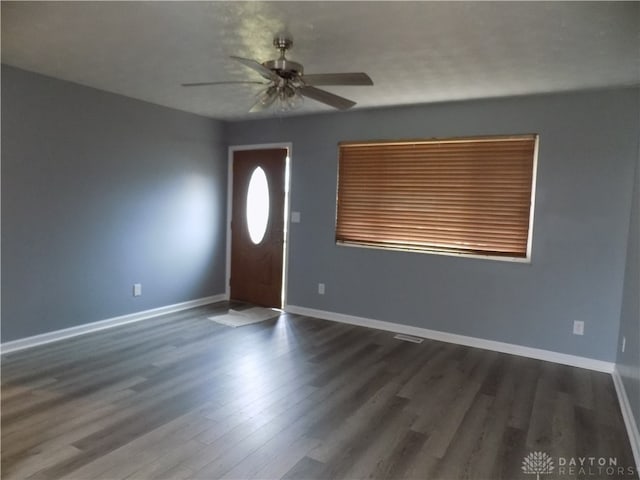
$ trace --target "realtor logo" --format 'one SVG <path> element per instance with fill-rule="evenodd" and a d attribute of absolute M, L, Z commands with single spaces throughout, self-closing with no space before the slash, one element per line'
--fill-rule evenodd
<path fill-rule="evenodd" d="M 553 459 L 545 452 L 531 452 L 523 459 L 522 469 L 525 474 L 536 474 L 536 480 L 540 480 L 540 475 L 550 474 L 554 469 Z"/>

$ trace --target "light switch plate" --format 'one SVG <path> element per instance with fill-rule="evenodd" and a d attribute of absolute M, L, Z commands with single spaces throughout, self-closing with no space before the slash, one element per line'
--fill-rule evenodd
<path fill-rule="evenodd" d="M 301 219 L 301 215 L 300 212 L 296 211 L 292 211 L 291 214 L 291 223 L 300 223 Z"/>
<path fill-rule="evenodd" d="M 573 334 L 578 335 L 583 335 L 584 333 L 584 321 L 577 321 L 577 319 L 574 323 L 573 330 Z"/>

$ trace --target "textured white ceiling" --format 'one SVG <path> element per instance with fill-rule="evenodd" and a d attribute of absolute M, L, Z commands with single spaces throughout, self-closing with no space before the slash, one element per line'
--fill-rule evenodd
<path fill-rule="evenodd" d="M 640 3 L 629 2 L 245 2 L 2 2 L 2 63 L 170 107 L 222 119 L 253 118 L 247 113 L 261 87 L 237 84 L 183 89 L 181 82 L 261 79 L 257 74 L 227 57 L 236 55 L 264 61 L 277 55 L 271 44 L 274 33 L 285 28 L 293 35 L 295 44 L 288 57 L 304 64 L 306 73 L 365 71 L 374 79 L 374 87 L 325 87 L 329 91 L 358 101 L 357 108 L 596 88 L 640 83 Z M 307 99 L 302 112 L 326 111 L 331 109 Z"/>

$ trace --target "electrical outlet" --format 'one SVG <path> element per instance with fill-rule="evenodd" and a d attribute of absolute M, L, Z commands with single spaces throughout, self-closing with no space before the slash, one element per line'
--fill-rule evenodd
<path fill-rule="evenodd" d="M 292 211 L 291 214 L 291 223 L 300 223 L 301 221 L 301 213 L 297 211 Z"/>
<path fill-rule="evenodd" d="M 142 287 L 140 283 L 137 283 L 133 285 L 133 296 L 137 297 L 142 295 Z"/>
<path fill-rule="evenodd" d="M 624 336 L 623 335 L 621 347 L 621 352 L 623 353 L 625 352 L 626 342 L 626 337 Z"/>
<path fill-rule="evenodd" d="M 325 294 L 325 284 L 323 283 L 319 283 L 318 286 L 318 294 L 323 295 Z"/>
<path fill-rule="evenodd" d="M 584 321 L 576 321 L 578 320 L 574 321 L 573 330 L 573 334 L 578 335 L 583 335 L 584 333 Z"/>

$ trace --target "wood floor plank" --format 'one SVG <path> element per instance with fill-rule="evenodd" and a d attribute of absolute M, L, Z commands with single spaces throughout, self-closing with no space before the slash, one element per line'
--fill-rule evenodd
<path fill-rule="evenodd" d="M 381 417 L 398 391 L 399 385 L 392 383 L 381 383 L 379 389 L 351 415 L 334 423 L 332 420 L 330 428 L 320 430 L 318 424 L 311 426 L 308 431 L 313 436 L 319 438 L 326 437 L 319 446 L 309 453 L 309 457 L 324 463 L 328 462 L 330 458 L 339 454 L 345 447 L 359 432 L 368 427 L 368 420 Z"/>
<path fill-rule="evenodd" d="M 368 475 L 368 478 L 383 479 L 405 478 L 408 471 L 411 466 L 415 461 L 421 450 L 427 438 L 425 435 L 410 430 L 404 431 L 404 435 L 400 440 L 387 454 L 381 455 L 374 468 Z M 422 476 L 420 478 L 427 478 Z"/>
<path fill-rule="evenodd" d="M 458 391 L 458 394 L 449 405 L 449 407 L 441 416 L 426 424 L 421 423 L 413 426 L 412 429 L 428 436 L 425 448 L 429 450 L 434 457 L 441 458 L 444 456 L 451 442 L 468 411 L 472 406 L 479 390 L 481 386 L 481 382 L 470 381 L 463 388 Z"/>
<path fill-rule="evenodd" d="M 507 426 L 502 435 L 502 440 L 500 448 L 496 453 L 494 464 L 494 468 L 490 478 L 497 480 L 511 480 L 515 478 L 519 478 L 522 474 L 521 466 L 522 460 L 529 452 L 526 446 L 526 431 L 513 427 Z"/>
<path fill-rule="evenodd" d="M 157 458 L 138 469 L 126 478 L 132 480 L 143 480 L 163 478 L 170 478 L 183 475 L 185 479 L 194 472 L 180 464 L 195 451 L 203 448 L 203 445 L 195 440 L 190 440 L 178 445 L 173 445 Z M 112 469 L 106 472 L 104 476 L 108 478 L 117 478 L 119 474 Z"/>
<path fill-rule="evenodd" d="M 595 406 L 594 393 L 590 372 L 580 369 L 575 368 L 571 370 L 573 391 L 572 392 L 572 397 L 576 405 L 593 410 Z"/>
<path fill-rule="evenodd" d="M 530 420 L 540 371 L 540 364 L 543 362 L 533 362 L 528 359 L 516 359 L 516 366 L 518 369 L 518 376 L 516 380 L 515 396 L 510 409 L 509 426 L 524 431 L 528 430 Z"/>
<path fill-rule="evenodd" d="M 293 427 L 285 427 L 273 437 L 269 440 L 265 442 L 230 469 L 226 473 L 219 477 L 221 480 L 244 479 L 253 477 L 261 470 L 274 461 L 280 452 L 289 450 L 293 446 L 300 442 L 306 445 L 305 452 L 298 457 L 296 461 L 305 456 L 306 451 L 308 451 L 312 444 L 316 444 L 318 440 L 304 438 L 304 427 L 298 424 Z"/>
<path fill-rule="evenodd" d="M 510 407 L 514 399 L 517 374 L 512 357 L 505 360 L 495 372 L 499 372 L 498 376 L 490 381 L 490 386 L 485 383 L 479 392 L 484 395 L 492 394 L 493 400 L 488 412 L 475 448 L 467 458 L 468 471 L 478 478 L 492 478 L 496 475 L 495 471 L 500 467 L 496 464 L 502 456 L 503 442 L 503 436 L 508 424 Z M 468 429 L 461 425 L 460 433 L 467 433 Z"/>
<path fill-rule="evenodd" d="M 318 479 L 327 478 L 320 475 L 324 466 L 322 463 L 308 457 L 304 457 L 296 463 L 290 470 L 281 477 L 282 480 Z"/>
<path fill-rule="evenodd" d="M 161 456 L 164 451 L 175 447 L 191 440 L 205 428 L 211 426 L 201 415 L 198 409 L 166 423 L 154 430 L 116 449 L 103 454 L 77 468 L 60 475 L 59 478 L 65 478 L 69 480 L 78 479 L 96 479 L 105 478 L 105 472 L 112 472 L 117 471 L 124 477 L 128 476 Z"/>
<path fill-rule="evenodd" d="M 552 414 L 558 393 L 553 387 L 553 381 L 549 366 L 545 366 L 544 370 L 538 380 L 532 408 L 528 431 L 527 442 L 527 446 L 533 451 L 549 450 L 553 443 L 552 426 Z"/>
<path fill-rule="evenodd" d="M 284 449 L 279 451 L 260 469 L 253 474 L 246 477 L 238 477 L 233 475 L 233 471 L 229 472 L 228 478 L 266 479 L 278 479 L 282 477 L 296 465 L 301 460 L 305 457 L 307 453 L 317 446 L 318 440 L 312 438 L 300 437 Z"/>
<path fill-rule="evenodd" d="M 343 375 L 335 377 L 332 381 L 320 388 L 316 389 L 307 396 L 302 395 L 296 399 L 295 403 L 287 408 L 269 412 L 265 418 L 273 423 L 293 422 L 300 421 L 306 426 L 306 431 L 313 436 L 313 431 L 309 428 L 310 424 L 317 423 L 320 418 L 325 418 L 340 405 L 355 397 L 366 388 L 376 382 L 377 371 L 373 370 L 366 375 L 361 375 L 351 381 Z M 203 475 L 202 470 L 215 459 L 223 455 L 238 443 L 244 441 L 248 435 L 247 428 L 251 429 L 250 425 L 243 430 L 243 434 L 239 435 L 233 430 L 219 438 L 201 453 L 185 463 L 185 465 Z M 209 470 L 220 467 L 211 466 Z M 207 474 L 212 475 L 211 470 Z"/>
<path fill-rule="evenodd" d="M 386 478 L 385 472 L 388 470 L 388 466 L 393 460 L 391 456 L 396 448 L 402 441 L 409 430 L 411 425 L 415 419 L 416 415 L 404 409 L 398 416 L 393 418 L 378 432 L 373 435 L 363 454 L 354 460 L 352 464 L 343 476 L 347 478 Z"/>
<path fill-rule="evenodd" d="M 69 445 L 65 445 L 59 448 L 50 448 L 31 453 L 26 457 L 24 461 L 18 462 L 14 462 L 9 466 L 2 468 L 2 477 L 8 480 L 13 479 L 25 479 L 59 462 L 73 457 L 80 453 L 75 447 Z"/>
<path fill-rule="evenodd" d="M 48 404 L 43 408 L 36 411 L 31 416 L 26 416 L 3 425 L 2 438 L 13 443 L 14 439 L 31 435 L 34 430 L 39 432 L 49 431 L 53 424 L 60 426 L 61 420 L 65 419 L 64 427 L 71 427 L 85 415 L 91 416 L 97 413 L 96 411 L 105 408 L 112 410 L 116 409 L 114 405 L 135 393 L 131 390 L 131 386 L 140 381 L 141 377 L 134 375 L 129 378 L 109 385 L 96 391 L 80 396 L 52 405 Z"/>
<path fill-rule="evenodd" d="M 481 476 L 475 477 L 476 473 L 473 469 L 472 462 L 476 457 L 491 454 L 490 449 L 484 450 L 484 438 L 487 421 L 494 398 L 478 392 L 475 400 L 466 413 L 456 433 L 448 444 L 446 449 L 434 452 L 439 457 L 440 451 L 444 453 L 433 474 L 434 478 L 482 478 Z"/>
<path fill-rule="evenodd" d="M 381 435 L 388 429 L 390 424 L 397 420 L 400 417 L 406 418 L 407 413 L 403 411 L 408 401 L 407 399 L 398 396 L 394 396 L 385 403 L 382 412 L 378 415 L 369 419 L 369 423 L 361 426 L 360 430 L 351 437 L 349 442 L 345 444 L 328 459 L 323 465 L 319 478 L 349 478 L 349 470 L 368 454 L 371 441 Z"/>
<path fill-rule="evenodd" d="M 564 457 L 576 457 L 575 421 L 574 402 L 570 394 L 558 392 L 555 402 L 552 414 L 553 415 L 551 431 L 552 435 L 552 441 L 555 453 Z"/>
<path fill-rule="evenodd" d="M 22 432 L 16 432 L 20 435 L 9 435 L 3 438 L 3 462 L 15 462 L 22 458 L 28 457 L 35 452 L 52 449 L 71 444 L 86 436 L 101 430 L 114 423 L 120 418 L 124 418 L 128 412 L 119 410 L 114 405 L 102 405 L 96 404 L 93 410 L 86 413 L 81 413 L 76 417 L 62 423 L 58 420 L 53 420 L 46 425 L 42 422 L 35 428 L 26 429 Z M 122 394 L 133 395 L 133 391 L 123 391 Z"/>

